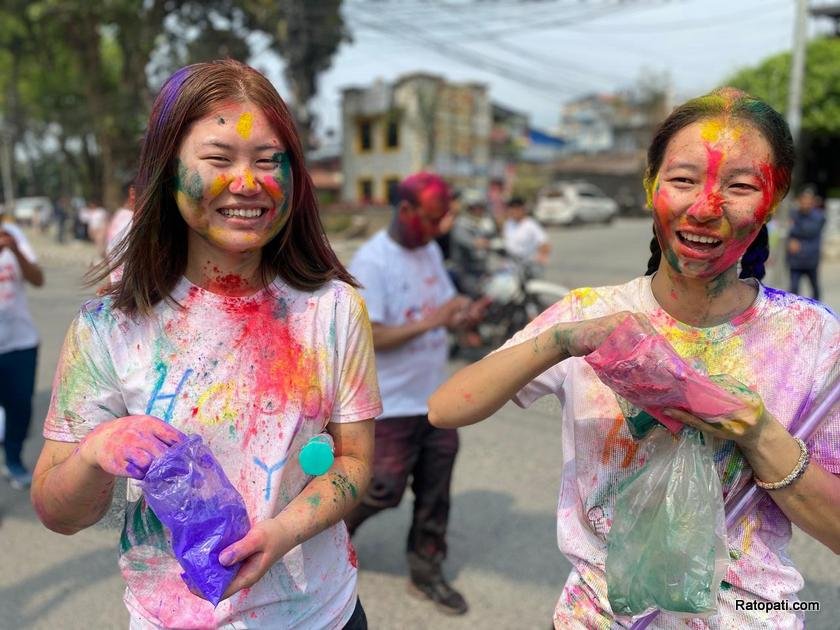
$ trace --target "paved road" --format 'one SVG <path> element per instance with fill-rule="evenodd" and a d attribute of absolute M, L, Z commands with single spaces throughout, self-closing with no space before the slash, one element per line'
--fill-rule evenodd
<path fill-rule="evenodd" d="M 557 404 L 545 401 L 525 413 L 509 404 L 489 421 L 462 431 L 462 448 L 455 475 L 448 573 L 470 602 L 472 611 L 463 618 L 450 618 L 405 593 L 404 537 L 407 529 L 411 501 L 366 523 L 357 534 L 356 543 L 361 568 L 360 591 L 372 628 L 453 630 L 477 628 L 546 630 L 557 595 L 570 567 L 556 549 L 554 512 L 559 478 L 560 442 Z M 28 628 L 74 630 L 126 628 L 128 619 L 121 602 L 122 582 L 115 567 L 119 517 L 111 514 L 102 524 L 69 538 L 48 532 L 37 521 L 25 496 L 0 483 L 0 548 L 4 570 L 0 572 L 0 630 Z M 645 220 L 620 220 L 612 226 L 551 231 L 555 254 L 547 277 L 570 286 L 618 283 L 640 273 L 646 263 L 650 228 Z M 59 248 L 36 240 L 47 275 L 47 287 L 30 293 L 33 310 L 43 336 L 36 402 L 36 419 L 44 418 L 52 376 L 65 329 L 85 294 L 78 281 L 91 254 L 89 247 L 76 243 Z M 840 605 L 840 559 L 797 530 L 791 549 L 792 560 L 803 569 L 807 584 L 801 598 L 821 601 L 823 613 L 810 615 L 809 629 L 836 630 Z M 840 308 L 840 264 L 834 263 L 823 270 L 829 305 Z M 40 423 L 37 419 L 25 452 L 25 460 L 33 464 L 40 446 Z M 336 247 L 345 258 L 358 243 L 340 243 Z"/>

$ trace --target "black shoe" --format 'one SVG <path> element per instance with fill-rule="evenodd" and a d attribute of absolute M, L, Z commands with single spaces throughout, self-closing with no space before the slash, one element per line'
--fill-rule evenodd
<path fill-rule="evenodd" d="M 443 576 L 439 574 L 427 579 L 420 579 L 413 577 L 409 580 L 408 592 L 418 598 L 431 600 L 441 612 L 450 615 L 464 615 L 468 610 L 468 605 L 461 594 L 444 581 Z"/>

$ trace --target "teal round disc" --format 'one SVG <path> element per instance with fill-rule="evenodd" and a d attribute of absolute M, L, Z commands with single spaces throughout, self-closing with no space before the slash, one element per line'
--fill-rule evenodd
<path fill-rule="evenodd" d="M 332 465 L 334 460 L 334 456 L 330 444 L 324 441 L 318 440 L 310 440 L 302 449 L 299 455 L 299 461 L 302 469 L 306 474 L 316 476 L 321 475 L 328 471 Z"/>

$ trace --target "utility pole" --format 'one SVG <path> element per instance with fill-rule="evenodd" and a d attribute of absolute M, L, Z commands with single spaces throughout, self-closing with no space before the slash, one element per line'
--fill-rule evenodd
<path fill-rule="evenodd" d="M 800 142 L 802 114 L 801 110 L 802 94 L 804 82 L 807 36 L 808 0 L 795 0 L 795 15 L 787 111 L 787 119 L 796 149 L 797 160 L 801 159 Z M 791 197 L 790 192 L 776 210 L 775 223 L 777 227 L 770 243 L 771 257 L 769 284 L 780 286 L 784 282 L 786 265 L 785 260 L 785 253 L 788 210 Z M 793 181 L 793 187 L 799 182 Z"/>
<path fill-rule="evenodd" d="M 0 175 L 4 196 L 4 206 L 7 214 L 11 215 L 14 208 L 14 189 L 12 173 L 12 168 L 13 150 L 11 141 L 12 137 L 11 129 L 6 128 L 7 123 L 2 115 L 0 115 Z"/>

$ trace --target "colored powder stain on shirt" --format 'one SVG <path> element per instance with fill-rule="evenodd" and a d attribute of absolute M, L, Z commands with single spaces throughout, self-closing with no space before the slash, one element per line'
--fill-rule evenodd
<path fill-rule="evenodd" d="M 572 296 L 578 301 L 580 308 L 586 308 L 591 306 L 597 302 L 599 298 L 597 291 L 591 288 L 580 288 L 572 291 Z"/>
<path fill-rule="evenodd" d="M 251 134 L 253 122 L 253 114 L 249 112 L 245 112 L 240 117 L 236 124 L 236 132 L 244 139 L 249 139 Z"/>
<path fill-rule="evenodd" d="M 348 545 L 348 561 L 354 568 L 358 568 L 358 563 L 357 554 L 355 549 L 351 541 L 348 536 L 347 547 Z"/>

